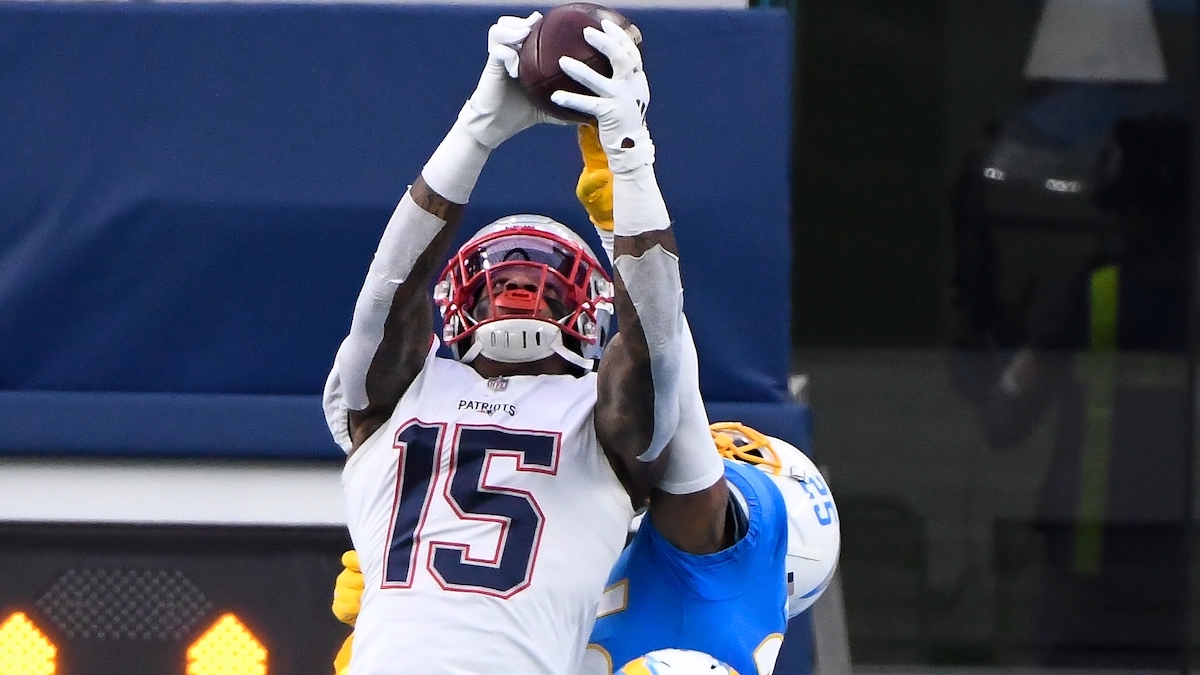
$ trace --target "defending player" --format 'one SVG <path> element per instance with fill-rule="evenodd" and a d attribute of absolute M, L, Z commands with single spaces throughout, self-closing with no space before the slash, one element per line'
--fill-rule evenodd
<path fill-rule="evenodd" d="M 593 96 L 555 93 L 554 102 L 595 116 L 613 181 L 615 279 L 611 283 L 586 244 L 564 226 L 540 216 L 512 216 L 483 229 L 460 248 L 438 280 L 435 299 L 446 326 L 442 337 L 457 359 L 438 358 L 428 290 L 489 152 L 519 131 L 546 120 L 525 98 L 515 83 L 517 48 L 539 15 L 526 18 L 502 17 L 489 31 L 489 63 L 458 119 L 399 203 L 381 239 L 354 311 L 352 324 L 327 381 L 324 404 L 330 431 L 349 456 L 343 476 L 350 534 L 360 557 L 364 586 L 350 673 L 482 673 L 497 667 L 528 674 L 560 675 L 577 669 L 605 579 L 622 546 L 633 507 L 644 503 L 653 488 L 716 482 L 709 462 L 676 461 L 665 467 L 669 439 L 680 433 L 679 353 L 686 334 L 676 245 L 653 172 L 654 148 L 643 118 L 650 92 L 636 45 L 611 22 L 585 32 L 586 39 L 609 58 L 615 74 L 607 79 L 576 61 L 563 61 L 563 69 L 597 93 Z M 716 547 L 716 534 L 669 516 L 659 525 L 672 540 L 689 547 Z M 623 331 L 609 342 L 604 328 L 614 307 Z M 664 515 L 672 513 L 672 496 L 662 497 Z M 598 373 L 591 364 L 604 351 Z"/>
<path fill-rule="evenodd" d="M 779 652 L 788 620 L 812 605 L 828 585 L 835 567 L 840 544 L 836 507 L 821 474 L 803 452 L 777 438 L 767 437 L 739 423 L 716 423 L 711 434 L 725 462 L 725 477 L 733 497 L 729 510 L 730 544 L 718 553 L 706 555 L 691 554 L 669 543 L 658 531 L 654 519 L 644 519 L 610 575 L 584 661 L 581 675 L 611 675 L 616 668 L 646 653 L 666 648 L 702 651 L 730 665 L 743 675 L 771 675 Z"/>

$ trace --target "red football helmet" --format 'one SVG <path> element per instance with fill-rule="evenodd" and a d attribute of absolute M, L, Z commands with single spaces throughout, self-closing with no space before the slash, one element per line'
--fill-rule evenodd
<path fill-rule="evenodd" d="M 468 363 L 481 354 L 492 360 L 509 363 L 531 362 L 556 354 L 589 371 L 610 338 L 613 283 L 586 242 L 567 227 L 547 217 L 535 215 L 514 215 L 500 219 L 481 229 L 462 246 L 450 260 L 435 286 L 434 296 L 444 321 L 443 339 L 459 360 Z"/>

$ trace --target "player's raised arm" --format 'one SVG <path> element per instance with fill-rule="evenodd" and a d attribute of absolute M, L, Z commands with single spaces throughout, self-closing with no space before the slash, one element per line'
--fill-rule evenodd
<path fill-rule="evenodd" d="M 384 232 L 355 305 L 350 331 L 339 349 L 325 388 L 324 403 L 326 418 L 335 440 L 349 454 L 385 423 L 408 388 L 420 372 L 431 347 L 432 307 L 428 288 L 454 236 L 465 205 L 491 151 L 519 131 L 548 119 L 526 99 L 516 83 L 517 49 L 541 15 L 536 12 L 525 18 L 503 16 L 488 30 L 488 60 L 476 88 L 454 124 L 399 203 Z"/>
<path fill-rule="evenodd" d="M 613 175 L 615 305 L 621 332 L 607 348 L 599 369 L 596 426 L 600 443 L 627 473 L 625 477 L 635 501 L 647 497 L 663 473 L 662 452 L 677 429 L 680 409 L 677 391 L 680 363 L 683 299 L 677 250 L 668 215 L 653 171 L 654 149 L 644 116 L 651 97 L 639 50 L 627 33 L 607 19 L 600 30 L 585 28 L 584 38 L 607 57 L 613 66 L 613 77 L 605 77 L 578 61 L 566 56 L 559 61 L 564 72 L 596 93 L 593 97 L 558 90 L 551 97 L 556 104 L 596 117 L 600 139 Z"/>
<path fill-rule="evenodd" d="M 669 442 L 665 472 L 651 498 L 651 516 L 659 532 L 676 547 L 688 553 L 701 554 L 716 552 L 734 543 L 733 533 L 726 527 L 730 493 L 724 477 L 724 466 L 711 439 L 707 415 L 699 389 L 698 357 L 686 317 L 682 325 L 680 375 L 677 391 L 680 405 L 680 417 L 675 434 Z M 595 125 L 583 124 L 578 126 L 578 139 L 584 166 L 576 186 L 576 195 L 595 226 L 610 262 L 613 258 L 613 177 Z"/>

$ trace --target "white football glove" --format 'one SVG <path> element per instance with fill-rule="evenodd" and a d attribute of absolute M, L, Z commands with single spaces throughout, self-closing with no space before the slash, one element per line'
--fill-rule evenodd
<path fill-rule="evenodd" d="M 534 24 L 541 19 L 541 14 L 535 11 L 527 17 L 503 16 L 488 30 L 489 57 L 476 89 L 460 113 L 459 120 L 464 122 L 469 133 L 482 145 L 494 149 L 520 131 L 542 122 L 565 124 L 536 108 L 523 92 L 516 80 L 519 60 L 518 51 Z"/>
<path fill-rule="evenodd" d="M 598 121 L 599 137 L 607 155 L 610 168 L 614 174 L 626 173 L 654 162 L 654 147 L 645 123 L 645 113 L 650 101 L 649 86 L 638 47 L 624 30 L 611 21 L 602 20 L 602 31 L 589 27 L 584 29 L 584 39 L 608 58 L 613 66 L 613 77 L 606 78 L 578 60 L 565 56 L 559 59 L 560 66 L 565 73 L 594 92 L 595 97 L 559 90 L 550 97 L 554 103 L 595 117 Z"/>

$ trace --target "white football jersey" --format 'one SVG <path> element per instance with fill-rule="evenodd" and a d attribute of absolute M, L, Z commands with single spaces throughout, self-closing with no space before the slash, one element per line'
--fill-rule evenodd
<path fill-rule="evenodd" d="M 366 582 L 357 626 L 350 675 L 477 675 L 502 672 L 529 675 L 564 675 L 578 669 L 608 574 L 620 552 L 633 514 L 628 497 L 599 446 L 594 431 L 595 376 L 548 375 L 485 379 L 463 363 L 436 357 L 432 348 L 422 371 L 401 400 L 389 421 L 349 458 L 343 474 L 349 529 Z"/>

